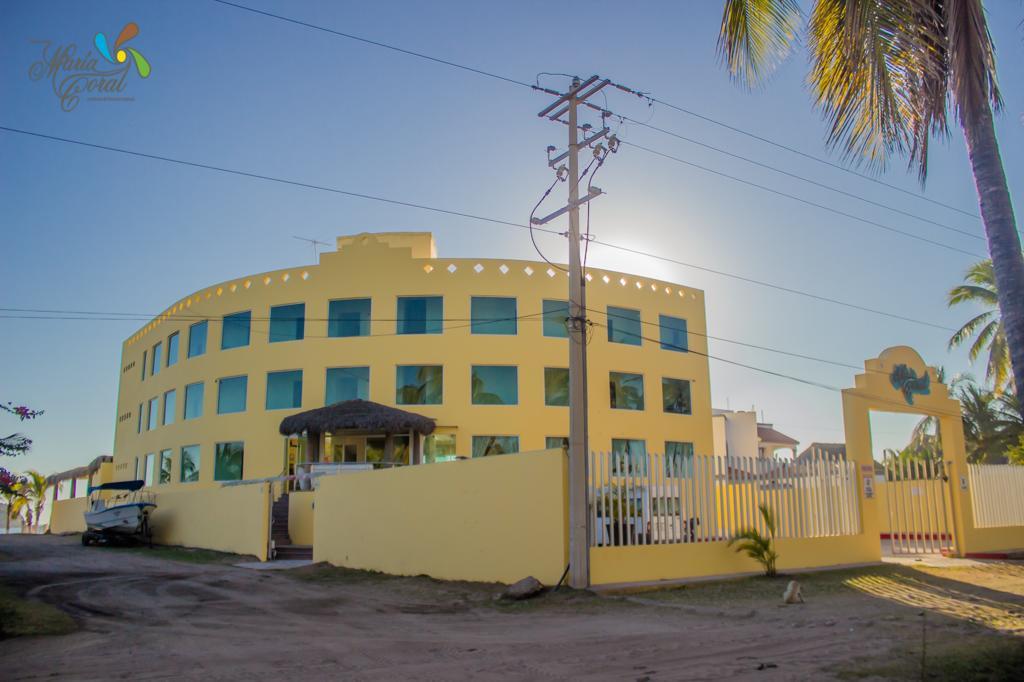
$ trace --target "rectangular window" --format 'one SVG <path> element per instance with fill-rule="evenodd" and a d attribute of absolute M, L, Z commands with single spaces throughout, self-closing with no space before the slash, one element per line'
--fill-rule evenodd
<path fill-rule="evenodd" d="M 692 476 L 694 451 L 694 447 L 692 442 L 685 442 L 665 441 L 665 475 L 673 477 L 687 478 Z"/>
<path fill-rule="evenodd" d="M 680 352 L 688 352 L 687 320 L 666 315 L 659 315 L 660 339 L 660 348 Z"/>
<path fill-rule="evenodd" d="M 612 439 L 612 475 L 646 475 L 646 444 L 644 439 Z"/>
<path fill-rule="evenodd" d="M 519 436 L 473 436 L 472 440 L 473 458 L 513 453 L 519 452 Z"/>
<path fill-rule="evenodd" d="M 272 307 L 270 313 L 269 343 L 299 340 L 304 339 L 304 324 L 305 320 L 304 313 L 305 307 L 303 303 L 278 306 Z"/>
<path fill-rule="evenodd" d="M 393 439 L 393 452 L 390 460 L 386 455 L 386 437 L 367 437 L 365 443 L 365 461 L 370 463 L 383 462 L 390 462 L 399 465 L 409 464 L 409 436 L 401 436 L 395 435 Z"/>
<path fill-rule="evenodd" d="M 399 365 L 396 370 L 396 404 L 415 405 L 441 404 L 443 395 L 443 367 L 439 365 L 422 366 L 418 365 Z"/>
<path fill-rule="evenodd" d="M 162 349 L 163 345 L 162 342 L 158 342 L 153 346 L 151 360 L 151 366 L 150 375 L 154 376 L 159 373 L 162 366 Z"/>
<path fill-rule="evenodd" d="M 644 397 L 643 376 L 639 374 L 616 372 L 610 372 L 610 408 L 636 410 L 644 410 Z"/>
<path fill-rule="evenodd" d="M 472 296 L 471 301 L 471 334 L 508 335 L 517 335 L 517 303 L 515 298 L 501 297 L 484 297 Z"/>
<path fill-rule="evenodd" d="M 333 300 L 329 302 L 328 319 L 328 337 L 343 337 L 368 336 L 370 332 L 371 298 L 349 299 Z"/>
<path fill-rule="evenodd" d="M 222 325 L 221 350 L 248 346 L 250 342 L 251 316 L 251 311 L 245 311 L 223 316 Z"/>
<path fill-rule="evenodd" d="M 544 368 L 544 395 L 545 405 L 552 406 L 569 406 L 569 372 L 567 368 Z"/>
<path fill-rule="evenodd" d="M 443 298 L 439 296 L 432 296 L 428 297 L 397 297 L 397 334 L 441 334 L 443 329 Z"/>
<path fill-rule="evenodd" d="M 326 386 L 325 405 L 330 405 L 339 402 L 356 399 L 369 400 L 369 367 L 339 367 L 337 368 L 327 368 L 326 373 Z"/>
<path fill-rule="evenodd" d="M 138 407 L 137 433 L 142 433 L 144 408 L 144 404 L 140 403 Z"/>
<path fill-rule="evenodd" d="M 663 406 L 663 411 L 667 413 L 671 413 L 688 415 L 692 414 L 691 392 L 690 381 L 681 379 L 666 378 L 662 378 Z"/>
<path fill-rule="evenodd" d="M 231 442 L 217 443 L 215 447 L 215 458 L 214 481 L 242 480 L 244 467 L 244 442 Z"/>
<path fill-rule="evenodd" d="M 641 324 L 640 311 L 611 306 L 607 306 L 607 337 L 609 342 L 618 343 L 641 346 Z"/>
<path fill-rule="evenodd" d="M 159 411 L 159 396 L 149 399 L 148 406 L 148 413 L 147 430 L 152 430 L 158 427 Z"/>
<path fill-rule="evenodd" d="M 455 434 L 441 434 L 435 433 L 428 436 L 424 439 L 423 452 L 423 463 L 429 463 L 452 461 L 456 461 L 456 438 Z"/>
<path fill-rule="evenodd" d="M 266 402 L 266 410 L 296 408 L 301 407 L 302 397 L 302 370 L 297 370 L 290 371 L 268 372 L 267 377 Z"/>
<path fill-rule="evenodd" d="M 134 468 L 135 480 L 141 480 L 140 469 L 140 458 L 135 456 L 134 461 Z"/>
<path fill-rule="evenodd" d="M 569 315 L 569 309 L 568 302 L 564 300 L 549 300 L 545 299 L 543 302 L 543 335 L 547 337 L 568 338 L 568 330 L 567 319 Z"/>
<path fill-rule="evenodd" d="M 145 457 L 143 477 L 145 487 L 152 486 L 154 482 L 154 477 L 156 462 L 156 458 L 154 453 L 148 453 Z"/>
<path fill-rule="evenodd" d="M 247 376 L 239 376 L 235 377 L 223 378 L 218 381 L 218 395 L 217 414 L 223 414 L 244 412 L 246 408 L 247 388 Z"/>
<path fill-rule="evenodd" d="M 175 420 L 176 404 L 176 390 L 172 389 L 164 393 L 163 412 L 163 425 L 173 424 Z"/>
<path fill-rule="evenodd" d="M 180 336 L 178 332 L 175 332 L 169 336 L 167 342 L 168 346 L 166 364 L 167 368 L 174 365 L 178 362 L 179 346 L 179 338 Z"/>
<path fill-rule="evenodd" d="M 545 449 L 568 449 L 568 437 L 562 436 L 547 436 L 545 439 Z"/>
<path fill-rule="evenodd" d="M 200 356 L 206 353 L 207 327 L 207 321 L 203 320 L 190 326 L 189 335 L 189 343 L 187 357 L 191 358 Z"/>
<path fill-rule="evenodd" d="M 167 484 L 171 482 L 172 464 L 172 451 L 168 449 L 160 452 L 159 467 L 159 475 L 158 484 Z"/>
<path fill-rule="evenodd" d="M 183 417 L 185 420 L 194 419 L 202 416 L 203 412 L 204 390 L 204 385 L 201 381 L 196 383 L 190 384 L 185 387 L 185 400 Z"/>
<path fill-rule="evenodd" d="M 148 352 L 144 350 L 142 359 L 141 368 L 141 380 L 145 380 L 146 376 L 148 361 Z"/>
<path fill-rule="evenodd" d="M 180 482 L 197 482 L 199 479 L 200 465 L 200 449 L 198 445 L 190 445 L 181 448 L 181 459 Z"/>
<path fill-rule="evenodd" d="M 517 367 L 509 366 L 473 365 L 471 373 L 471 389 L 472 403 L 476 405 L 518 405 L 518 394 Z"/>

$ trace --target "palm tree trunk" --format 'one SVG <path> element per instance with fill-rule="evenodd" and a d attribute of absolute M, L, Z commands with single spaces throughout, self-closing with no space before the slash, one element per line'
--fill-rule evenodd
<path fill-rule="evenodd" d="M 1024 258 L 996 137 L 991 107 L 986 102 L 976 110 L 961 116 L 961 120 L 978 195 L 982 218 L 985 228 L 998 291 L 998 301 L 1009 350 L 1016 394 L 1024 397 Z"/>

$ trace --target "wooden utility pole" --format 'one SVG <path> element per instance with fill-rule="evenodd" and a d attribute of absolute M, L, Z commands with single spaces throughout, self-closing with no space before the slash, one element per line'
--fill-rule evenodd
<path fill-rule="evenodd" d="M 569 243 L 569 314 L 568 318 L 569 350 L 569 455 L 568 476 L 569 498 L 569 586 L 583 589 L 590 585 L 587 483 L 588 453 L 587 348 L 588 326 L 586 304 L 586 282 L 580 258 L 581 238 L 579 220 L 579 207 L 602 193 L 599 189 L 589 185 L 587 195 L 581 200 L 579 196 L 579 152 L 609 133 L 606 127 L 581 141 L 579 137 L 578 106 L 610 82 L 594 76 L 584 82 L 573 77 L 571 89 L 537 115 L 569 124 L 568 152 L 549 160 L 549 166 L 554 168 L 568 156 L 568 204 L 563 208 L 543 218 L 532 220 L 535 225 L 542 225 L 568 211 L 569 229 L 567 235 Z M 567 114 L 567 122 L 560 118 Z"/>

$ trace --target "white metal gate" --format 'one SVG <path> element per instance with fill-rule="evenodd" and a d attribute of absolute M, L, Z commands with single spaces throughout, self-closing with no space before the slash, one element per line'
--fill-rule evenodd
<path fill-rule="evenodd" d="M 953 547 L 949 485 L 948 465 L 942 461 L 910 459 L 887 453 L 883 464 L 888 514 L 888 524 L 892 553 L 897 554 L 915 554 L 940 553 Z"/>

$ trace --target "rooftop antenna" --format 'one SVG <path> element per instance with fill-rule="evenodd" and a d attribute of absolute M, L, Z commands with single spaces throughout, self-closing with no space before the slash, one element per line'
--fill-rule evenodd
<path fill-rule="evenodd" d="M 322 246 L 326 247 L 331 246 L 327 243 L 323 242 L 317 240 L 293 235 L 293 239 L 294 238 L 301 241 L 308 242 L 311 246 L 313 250 L 313 264 L 316 265 L 318 261 L 318 256 L 317 247 Z"/>

